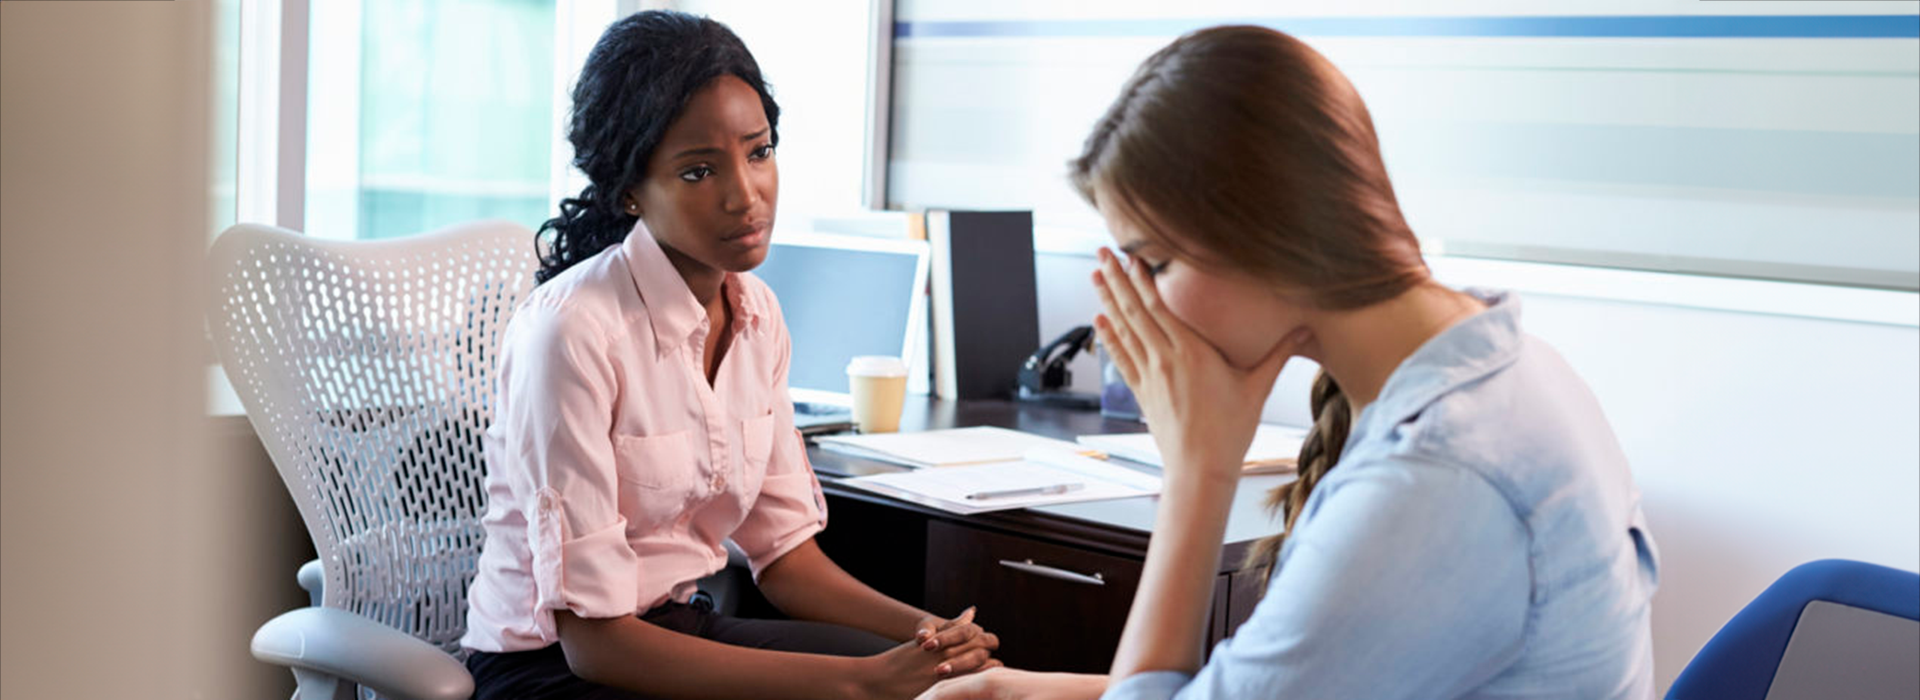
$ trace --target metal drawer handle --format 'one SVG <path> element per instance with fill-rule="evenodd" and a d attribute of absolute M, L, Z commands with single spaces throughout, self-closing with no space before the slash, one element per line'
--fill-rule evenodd
<path fill-rule="evenodd" d="M 1102 574 L 1098 572 L 1089 575 L 1044 565 L 1036 564 L 1031 558 L 1021 561 L 999 560 L 1000 565 L 1020 571 L 1050 578 L 1079 583 L 1102 586 L 1106 583 Z"/>

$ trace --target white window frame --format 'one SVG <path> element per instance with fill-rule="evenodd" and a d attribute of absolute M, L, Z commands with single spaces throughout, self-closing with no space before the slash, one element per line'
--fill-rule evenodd
<path fill-rule="evenodd" d="M 304 222 L 308 0 L 244 0 L 240 7 L 240 39 L 236 169 L 236 221 L 269 224 L 300 231 Z"/>
<path fill-rule="evenodd" d="M 1920 327 L 1920 293 L 1905 291 L 1810 283 L 1706 276 L 1637 270 L 1429 254 L 1426 259 L 1438 280 L 1453 285 L 1494 287 L 1534 294 L 1582 298 L 1911 327 Z"/>

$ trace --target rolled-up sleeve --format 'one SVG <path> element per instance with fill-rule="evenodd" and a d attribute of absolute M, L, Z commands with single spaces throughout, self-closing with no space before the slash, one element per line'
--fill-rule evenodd
<path fill-rule="evenodd" d="M 497 420 L 503 443 L 496 469 L 517 470 L 530 486 L 522 507 L 527 514 L 536 613 L 550 631 L 552 610 L 566 609 L 585 619 L 617 617 L 635 613 L 640 564 L 625 535 L 625 520 L 618 509 L 618 486 L 611 432 L 616 382 L 603 331 L 588 320 L 546 308 L 530 307 L 519 311 L 504 338 Z"/>
<path fill-rule="evenodd" d="M 773 441 L 761 490 L 749 513 L 730 537 L 749 558 L 751 570 L 756 581 L 765 568 L 824 529 L 826 522 L 826 505 L 817 478 L 807 459 L 804 442 L 795 428 L 791 402 L 779 400 L 774 407 Z M 772 323 L 777 357 L 773 379 L 777 397 L 787 397 L 791 343 L 783 322 Z"/>
<path fill-rule="evenodd" d="M 1523 642 L 1532 588 L 1529 560 L 1530 535 L 1523 521 L 1495 487 L 1470 471 L 1426 464 L 1367 464 L 1363 471 L 1322 485 L 1288 549 L 1263 599 L 1234 636 L 1216 646 L 1207 664 L 1195 675 L 1153 671 L 1118 680 L 1103 697 L 1109 700 L 1228 698 L 1451 698 L 1486 681 L 1517 659 Z"/>
<path fill-rule="evenodd" d="M 1171 698 L 1191 681 L 1192 675 L 1171 671 L 1155 671 L 1135 674 L 1111 685 L 1102 697 L 1106 699 L 1125 698 Z"/>

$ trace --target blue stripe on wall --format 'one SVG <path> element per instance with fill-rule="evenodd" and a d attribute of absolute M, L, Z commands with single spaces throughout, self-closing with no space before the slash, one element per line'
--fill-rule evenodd
<path fill-rule="evenodd" d="M 1540 17 L 1326 17 L 1166 19 L 1129 19 L 896 22 L 895 38 L 1024 37 L 1169 37 L 1218 24 L 1255 24 L 1302 36 L 1393 37 L 1600 37 L 1623 38 L 1920 38 L 1920 15 L 1837 15 L 1829 16 L 1568 16 Z"/>

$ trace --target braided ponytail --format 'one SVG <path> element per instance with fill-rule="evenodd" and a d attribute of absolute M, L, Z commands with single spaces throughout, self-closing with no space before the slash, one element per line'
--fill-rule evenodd
<path fill-rule="evenodd" d="M 1248 554 L 1243 568 L 1255 572 L 1260 578 L 1263 592 L 1270 580 L 1280 549 L 1296 522 L 1314 488 L 1338 462 L 1351 428 L 1352 419 L 1349 401 L 1333 377 L 1323 369 L 1317 374 L 1311 390 L 1310 401 L 1313 423 L 1299 454 L 1296 480 L 1275 488 L 1267 496 L 1265 504 L 1269 511 L 1283 514 L 1284 530 L 1255 542 Z"/>
<path fill-rule="evenodd" d="M 596 185 L 588 185 L 578 197 L 563 198 L 559 205 L 559 215 L 544 222 L 536 234 L 540 242 L 540 269 L 536 271 L 536 283 L 543 283 L 567 268 L 613 245 L 619 244 L 633 227 L 637 216 L 627 213 L 616 204 L 610 206 L 599 203 L 600 193 Z"/>

